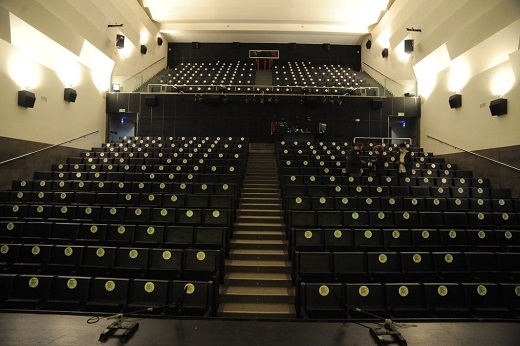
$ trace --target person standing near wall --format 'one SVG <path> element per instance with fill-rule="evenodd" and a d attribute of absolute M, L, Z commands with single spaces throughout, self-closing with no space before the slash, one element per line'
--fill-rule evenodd
<path fill-rule="evenodd" d="M 413 162 L 412 160 L 411 153 L 408 151 L 405 143 L 401 143 L 400 146 L 399 144 L 400 150 L 397 162 L 396 163 L 398 167 L 397 171 L 399 176 L 407 176 L 410 174 Z"/>
<path fill-rule="evenodd" d="M 385 159 L 383 155 L 383 148 L 381 145 L 378 145 L 374 146 L 373 150 L 376 155 L 375 159 L 372 159 L 371 162 L 373 166 L 373 172 L 374 170 L 376 176 L 383 176 L 384 174 L 385 168 L 384 163 L 385 165 Z"/>
<path fill-rule="evenodd" d="M 362 149 L 363 149 L 363 145 L 358 143 L 355 143 L 353 147 L 349 152 L 347 160 L 347 169 L 350 175 L 350 176 L 359 177 L 361 174 L 361 168 L 365 161 L 361 160 L 360 154 Z"/>

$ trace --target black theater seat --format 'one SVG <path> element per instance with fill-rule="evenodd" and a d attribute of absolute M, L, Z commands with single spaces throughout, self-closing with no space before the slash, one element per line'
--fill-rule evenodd
<path fill-rule="evenodd" d="M 343 307 L 343 288 L 341 284 L 327 283 L 302 283 L 300 288 L 301 296 L 301 304 L 303 316 L 310 318 L 333 319 L 346 318 L 345 310 Z"/>

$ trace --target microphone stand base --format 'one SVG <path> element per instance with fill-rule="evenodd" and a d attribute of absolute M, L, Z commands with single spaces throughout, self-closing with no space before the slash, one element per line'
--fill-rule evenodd
<path fill-rule="evenodd" d="M 407 346 L 407 342 L 399 331 L 391 324 L 388 328 L 384 328 L 378 329 L 370 328 L 370 333 L 374 338 L 379 345 L 384 345 L 388 343 L 396 343 L 402 346 Z M 388 336 L 390 338 L 384 338 Z"/>
<path fill-rule="evenodd" d="M 123 343 L 126 343 L 137 330 L 140 324 L 136 323 L 133 323 L 125 327 L 122 323 L 114 322 L 108 326 L 105 331 L 100 334 L 99 341 L 104 342 L 111 337 L 115 337 L 120 338 Z M 123 330 L 123 334 L 115 334 L 116 332 L 122 330 Z"/>

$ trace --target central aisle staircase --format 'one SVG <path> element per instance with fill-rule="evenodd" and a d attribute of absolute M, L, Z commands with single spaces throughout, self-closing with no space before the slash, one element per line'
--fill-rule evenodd
<path fill-rule="evenodd" d="M 294 303 L 295 292 L 291 277 L 291 264 L 288 254 L 283 210 L 274 146 L 267 144 L 251 144 L 249 159 L 234 227 L 233 239 L 231 240 L 229 257 L 226 261 L 226 275 L 223 284 L 220 288 L 221 303 L 217 314 L 222 317 L 262 319 L 267 318 L 296 318 Z"/>

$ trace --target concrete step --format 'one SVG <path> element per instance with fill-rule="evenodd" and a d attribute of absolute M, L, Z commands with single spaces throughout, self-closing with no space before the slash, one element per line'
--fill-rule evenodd
<path fill-rule="evenodd" d="M 264 240 L 285 240 L 286 236 L 285 232 L 281 231 L 263 231 L 261 232 L 257 231 L 253 231 L 235 230 L 233 233 L 233 239 L 237 239 Z"/>
<path fill-rule="evenodd" d="M 225 262 L 226 273 L 242 272 L 245 273 L 282 273 L 291 274 L 291 262 L 287 260 L 284 261 L 280 260 L 267 261 L 247 260 L 243 260 L 227 259 Z"/>
<path fill-rule="evenodd" d="M 258 168 L 254 168 L 252 169 L 248 169 L 245 173 L 244 178 L 249 178 L 268 177 L 274 179 L 278 179 L 278 174 L 276 170 L 269 170 Z"/>
<path fill-rule="evenodd" d="M 258 194 L 263 193 L 272 194 L 276 194 L 280 197 L 280 189 L 277 187 L 269 187 L 271 188 L 263 187 L 252 187 L 246 186 L 241 189 L 241 194 Z"/>
<path fill-rule="evenodd" d="M 241 239 L 230 239 L 230 249 L 246 249 L 253 250 L 251 249 L 258 250 L 287 250 L 287 241 L 278 239 L 269 240 Z"/>
<path fill-rule="evenodd" d="M 255 216 L 259 217 L 264 216 L 274 216 L 281 217 L 285 216 L 283 210 L 279 209 L 249 209 L 245 208 L 247 209 L 237 209 L 236 211 L 236 215 L 239 216 Z"/>
<path fill-rule="evenodd" d="M 266 183 L 265 184 L 259 183 L 261 184 L 253 183 L 249 183 L 245 184 L 245 182 L 242 186 L 244 187 L 242 188 L 269 188 L 267 189 L 275 188 L 279 189 L 279 184 L 273 183 L 272 184 Z"/>
<path fill-rule="evenodd" d="M 287 250 L 283 249 L 275 250 L 269 250 L 247 249 L 232 249 L 229 253 L 229 259 L 237 260 L 260 261 L 284 261 L 288 259 L 288 254 Z"/>
<path fill-rule="evenodd" d="M 282 200 L 281 198 L 259 198 L 241 197 L 238 204 L 242 205 L 242 203 L 247 203 L 266 204 L 280 204 L 281 206 Z"/>
<path fill-rule="evenodd" d="M 292 319 L 296 317 L 296 313 L 294 304 L 280 304 L 242 303 L 223 303 L 219 306 L 217 314 L 219 317 L 234 318 L 259 319 Z"/>
<path fill-rule="evenodd" d="M 281 196 L 280 192 L 244 192 L 246 193 L 241 193 L 241 198 L 281 198 Z"/>
<path fill-rule="evenodd" d="M 260 224 L 271 223 L 279 223 L 283 224 L 285 219 L 281 216 L 247 216 L 241 215 L 236 218 L 236 222 L 241 223 L 256 223 Z"/>
<path fill-rule="evenodd" d="M 228 302 L 243 303 L 281 303 L 294 304 L 295 298 L 294 287 L 276 287 L 246 286 L 220 286 L 220 300 L 224 303 Z"/>
<path fill-rule="evenodd" d="M 239 207 L 240 210 L 265 210 L 282 209 L 282 204 L 280 203 L 263 203 L 245 202 L 241 201 Z"/>
<path fill-rule="evenodd" d="M 277 174 L 259 174 L 255 172 L 253 175 L 248 174 L 246 173 L 244 177 L 244 181 L 251 182 L 277 182 L 279 181 L 278 176 Z"/>
<path fill-rule="evenodd" d="M 292 279 L 290 274 L 282 273 L 246 273 L 237 272 L 226 274 L 224 281 L 224 285 L 229 286 L 233 285 L 242 286 L 267 287 L 292 287 Z"/>
<path fill-rule="evenodd" d="M 235 222 L 233 225 L 235 231 L 239 230 L 248 231 L 256 231 L 260 232 L 265 231 L 285 231 L 286 226 L 284 223 L 280 222 L 262 223 L 263 224 L 248 222 Z"/>

